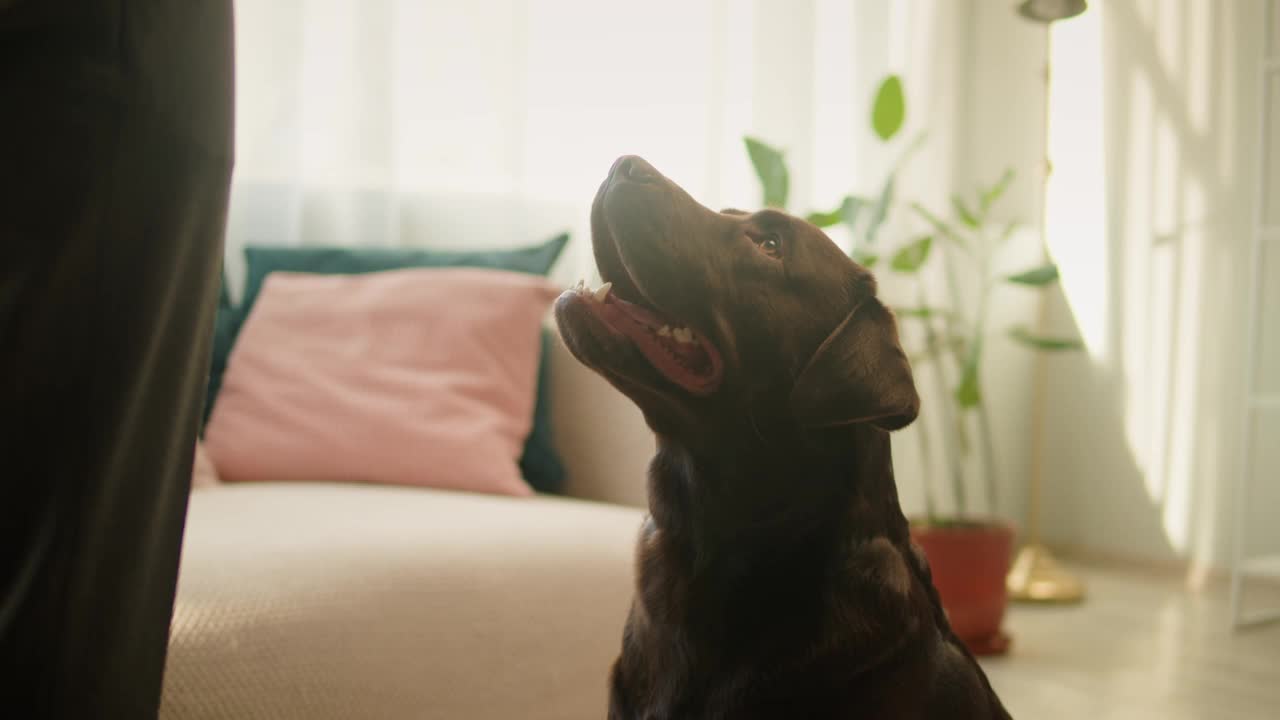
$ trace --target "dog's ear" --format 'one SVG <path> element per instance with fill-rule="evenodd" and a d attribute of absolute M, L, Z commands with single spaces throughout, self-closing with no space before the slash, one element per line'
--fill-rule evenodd
<path fill-rule="evenodd" d="M 906 426 L 916 418 L 919 410 L 919 399 L 908 360 L 899 342 L 896 323 L 891 312 L 877 298 L 869 297 L 860 303 L 821 345 L 800 375 L 791 393 L 790 404 L 795 417 L 808 428 L 871 422 L 886 430 L 895 430 Z"/>

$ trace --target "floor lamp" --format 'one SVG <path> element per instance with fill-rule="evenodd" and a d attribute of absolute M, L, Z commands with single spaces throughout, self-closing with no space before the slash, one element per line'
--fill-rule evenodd
<path fill-rule="evenodd" d="M 1084 587 L 1081 581 L 1059 566 L 1048 549 L 1040 541 L 1041 490 L 1043 471 L 1043 431 L 1047 375 L 1045 355 L 1037 352 L 1034 357 L 1034 386 L 1033 390 L 1031 468 L 1026 539 L 1014 560 L 1007 579 L 1007 588 L 1011 599 L 1019 601 L 1068 603 L 1083 601 Z M 1049 126 L 1050 63 L 1051 59 L 1050 26 L 1053 22 L 1082 14 L 1086 8 L 1086 0 L 1027 0 L 1018 7 L 1020 16 L 1044 26 L 1045 38 L 1043 127 L 1044 131 L 1044 161 L 1040 216 L 1040 227 L 1042 242 L 1046 239 L 1047 221 L 1048 180 L 1052 168 L 1048 152 Z M 1039 323 L 1042 328 L 1046 321 L 1045 303 L 1042 299 L 1039 311 Z"/>

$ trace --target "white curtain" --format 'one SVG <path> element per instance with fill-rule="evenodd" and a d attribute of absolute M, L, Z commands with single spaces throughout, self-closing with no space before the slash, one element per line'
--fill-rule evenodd
<path fill-rule="evenodd" d="M 758 207 L 759 192 L 742 145 L 742 135 L 755 134 L 787 149 L 793 172 L 792 208 L 798 212 L 832 204 L 849 190 L 873 192 L 896 149 L 873 142 L 865 119 L 876 82 L 888 70 L 905 74 L 910 111 L 905 138 L 934 120 L 928 147 L 913 181 L 916 194 L 943 193 L 950 177 L 952 138 L 944 131 L 954 127 L 962 3 L 940 0 L 656 0 L 643 3 L 595 0 L 244 0 L 237 4 L 237 158 L 228 235 L 228 268 L 236 288 L 243 244 L 486 246 L 529 244 L 566 228 L 575 236 L 556 274 L 561 281 L 592 273 L 586 230 L 589 203 L 608 165 L 620 154 L 638 152 L 708 205 Z"/>

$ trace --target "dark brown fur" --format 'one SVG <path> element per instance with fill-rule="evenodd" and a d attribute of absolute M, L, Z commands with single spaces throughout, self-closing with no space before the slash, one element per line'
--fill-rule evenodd
<path fill-rule="evenodd" d="M 912 422 L 919 402 L 892 315 L 876 297 L 875 280 L 811 224 L 776 211 L 719 213 L 705 208 L 638 157 L 616 162 L 593 203 L 593 243 L 599 270 L 620 297 L 655 308 L 711 339 L 725 356 L 724 383 L 706 398 L 683 392 L 657 373 L 628 342 L 601 330 L 570 292 L 557 303 L 557 319 L 570 351 L 638 403 L 658 440 L 649 475 L 650 514 L 638 540 L 637 589 L 612 677 L 609 717 L 618 720 L 704 718 L 1008 718 L 981 669 L 950 629 L 921 553 L 913 551 L 894 483 L 888 431 Z M 761 250 L 771 237 L 781 244 L 777 258 Z"/>

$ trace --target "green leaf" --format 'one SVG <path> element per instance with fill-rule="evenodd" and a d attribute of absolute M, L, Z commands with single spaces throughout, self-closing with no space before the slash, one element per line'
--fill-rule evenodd
<path fill-rule="evenodd" d="M 841 211 L 844 223 L 849 227 L 851 233 L 856 234 L 856 223 L 862 209 L 871 204 L 870 200 L 864 197 L 858 196 L 847 196 L 844 200 L 841 207 Z"/>
<path fill-rule="evenodd" d="M 1045 265 L 1006 277 L 1005 280 L 1013 283 L 1036 287 L 1045 286 L 1058 280 L 1059 272 L 1056 264 L 1050 263 Z"/>
<path fill-rule="evenodd" d="M 887 179 L 874 208 L 866 230 L 865 238 L 868 245 L 874 245 L 880 229 L 886 219 L 895 194 L 896 176 L 891 174 Z"/>
<path fill-rule="evenodd" d="M 960 385 L 956 389 L 955 395 L 960 407 L 967 409 L 975 407 L 981 402 L 981 394 L 976 373 L 972 373 L 966 372 L 962 377 Z"/>
<path fill-rule="evenodd" d="M 767 206 L 782 209 L 786 208 L 789 192 L 789 174 L 782 151 L 767 144 L 757 138 L 747 137 L 743 139 L 751 161 L 763 189 L 763 203 Z"/>
<path fill-rule="evenodd" d="M 856 249 L 850 253 L 850 257 L 859 264 L 868 269 L 872 268 L 878 262 L 879 255 Z"/>
<path fill-rule="evenodd" d="M 953 194 L 951 200 L 958 217 L 963 224 L 972 229 L 977 229 L 980 225 L 980 221 L 968 207 L 963 199 L 958 195 Z"/>
<path fill-rule="evenodd" d="M 854 247 L 857 248 L 859 235 L 857 223 L 862 214 L 862 210 L 873 203 L 870 199 L 859 196 L 847 196 L 841 210 L 844 222 L 854 242 Z M 855 261 L 862 262 L 855 256 Z M 868 267 L 871 266 L 866 263 L 862 263 Z"/>
<path fill-rule="evenodd" d="M 978 335 L 970 347 L 964 365 L 960 382 L 955 392 L 956 399 L 960 407 L 966 409 L 975 407 L 983 400 L 979 380 L 979 365 L 982 343 L 982 338 Z"/>
<path fill-rule="evenodd" d="M 917 202 L 912 204 L 913 211 L 933 227 L 935 231 L 962 248 L 968 247 L 964 240 L 954 228 L 923 206 Z"/>
<path fill-rule="evenodd" d="M 980 213 L 985 214 L 996 201 L 1001 197 L 1011 184 L 1017 175 L 1013 168 L 1007 168 L 999 180 L 991 187 L 983 191 L 980 196 Z"/>
<path fill-rule="evenodd" d="M 827 228 L 843 222 L 853 224 L 864 200 L 854 196 L 846 196 L 842 201 L 840 206 L 829 212 L 818 211 L 809 213 L 806 217 L 807 221 L 821 228 Z"/>
<path fill-rule="evenodd" d="M 954 315 L 953 311 L 943 308 L 939 308 L 928 306 L 902 308 L 896 307 L 893 309 L 895 314 L 902 317 L 910 317 L 924 319 L 929 319 L 937 317 L 950 317 Z"/>
<path fill-rule="evenodd" d="M 901 80 L 897 75 L 889 75 L 882 82 L 878 89 L 873 103 L 871 121 L 873 130 L 882 141 L 888 141 L 901 129 L 905 118 L 905 102 Z"/>
<path fill-rule="evenodd" d="M 1083 349 L 1083 345 L 1079 340 L 1064 338 L 1056 338 L 1034 335 L 1021 325 L 1010 328 L 1008 335 L 1014 340 L 1030 348 L 1045 351 L 1066 351 Z"/>
<path fill-rule="evenodd" d="M 805 218 L 807 221 L 820 228 L 826 228 L 840 223 L 843 219 L 840 208 L 829 212 L 810 212 Z"/>
<path fill-rule="evenodd" d="M 923 236 L 901 248 L 894 254 L 889 266 L 895 271 L 903 273 L 913 273 L 917 272 L 929 256 L 933 241 L 933 236 Z"/>

